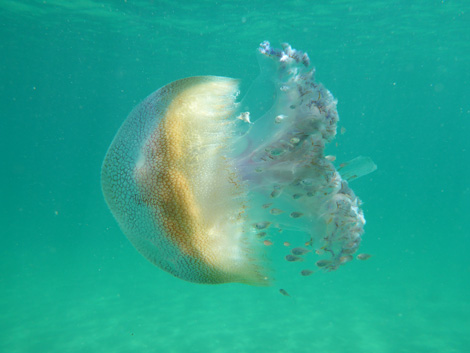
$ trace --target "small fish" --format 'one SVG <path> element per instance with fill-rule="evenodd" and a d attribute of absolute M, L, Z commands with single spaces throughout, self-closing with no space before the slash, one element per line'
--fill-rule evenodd
<path fill-rule="evenodd" d="M 263 243 L 265 246 L 269 246 L 273 245 L 273 242 L 269 240 L 264 240 Z"/>
<path fill-rule="evenodd" d="M 303 213 L 299 212 L 292 212 L 290 215 L 290 217 L 294 218 L 298 218 L 303 216 Z"/>
<path fill-rule="evenodd" d="M 283 243 L 284 246 L 289 247 L 291 244 L 290 243 L 286 241 L 286 242 Z"/>
<path fill-rule="evenodd" d="M 294 137 L 290 139 L 290 143 L 294 144 L 294 145 L 299 143 L 300 141 L 300 139 L 296 137 Z"/>
<path fill-rule="evenodd" d="M 293 249 L 292 248 L 291 253 L 294 255 L 301 255 L 299 256 L 305 255 L 305 254 L 310 252 L 311 250 L 306 249 L 298 247 L 297 247 Z"/>
<path fill-rule="evenodd" d="M 271 222 L 260 222 L 255 224 L 254 223 L 254 227 L 259 230 L 267 228 L 270 226 Z"/>
<path fill-rule="evenodd" d="M 301 271 L 301 275 L 304 276 L 309 276 L 314 273 L 314 271 L 307 269 L 305 269 Z"/>
<path fill-rule="evenodd" d="M 265 232 L 259 232 L 261 233 L 257 233 L 257 237 L 260 238 L 262 238 L 266 236 L 268 234 Z"/>
<path fill-rule="evenodd" d="M 290 296 L 290 294 L 285 290 L 284 289 L 280 289 L 279 292 L 284 296 Z"/>
<path fill-rule="evenodd" d="M 268 204 L 263 204 L 262 207 L 264 209 L 270 208 L 269 207 L 273 204 L 271 203 L 266 203 Z"/>
<path fill-rule="evenodd" d="M 309 186 L 313 185 L 314 181 L 312 178 L 306 178 L 302 180 L 301 183 L 302 185 Z"/>
<path fill-rule="evenodd" d="M 326 157 L 325 155 L 325 159 L 326 159 L 332 162 L 336 160 L 336 157 L 331 155 L 327 155 Z"/>
<path fill-rule="evenodd" d="M 353 260 L 353 256 L 351 255 L 344 255 L 346 256 L 341 256 L 339 259 L 341 264 L 343 264 L 349 262 Z"/>
<path fill-rule="evenodd" d="M 270 198 L 276 198 L 280 195 L 282 191 L 278 189 L 274 189 L 276 190 L 273 190 L 270 196 L 272 197 Z"/>
<path fill-rule="evenodd" d="M 271 214 L 274 215 L 278 215 L 284 213 L 284 211 L 280 209 L 276 208 L 272 208 L 270 211 Z"/>
<path fill-rule="evenodd" d="M 346 132 L 346 129 L 343 125 L 343 128 L 342 126 L 340 130 L 342 135 Z"/>
<path fill-rule="evenodd" d="M 370 254 L 362 253 L 360 254 L 358 254 L 356 258 L 359 260 L 366 260 L 370 258 L 371 256 Z"/>
<path fill-rule="evenodd" d="M 304 195 L 302 194 L 295 194 L 291 197 L 293 197 L 293 199 L 298 199 L 302 197 Z"/>
<path fill-rule="evenodd" d="M 322 259 L 324 260 L 320 260 L 316 262 L 316 266 L 320 267 L 324 267 L 330 264 L 330 262 L 332 261 L 328 260 Z"/>
<path fill-rule="evenodd" d="M 300 262 L 304 261 L 304 259 L 300 257 L 293 255 L 290 254 L 285 256 L 285 259 L 290 262 Z"/>

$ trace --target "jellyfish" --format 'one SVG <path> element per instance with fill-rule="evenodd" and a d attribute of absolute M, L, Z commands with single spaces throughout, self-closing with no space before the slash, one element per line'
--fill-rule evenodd
<path fill-rule="evenodd" d="M 348 177 L 342 177 L 330 158 L 325 158 L 325 146 L 335 138 L 338 121 L 336 100 L 328 90 L 315 80 L 308 55 L 284 43 L 280 49 L 273 48 L 269 42 L 262 42 L 258 50 L 262 80 L 267 88 L 257 96 L 251 90 L 239 101 L 239 81 L 232 78 L 213 76 L 199 76 L 186 78 L 170 83 L 151 94 L 133 109 L 118 131 L 107 152 L 102 167 L 102 190 L 107 204 L 123 232 L 138 251 L 152 263 L 176 277 L 193 283 L 216 284 L 235 282 L 259 286 L 269 286 L 275 278 L 270 251 L 278 244 L 289 253 L 283 244 L 306 248 L 304 266 L 309 255 L 312 266 L 318 263 L 323 271 L 333 271 L 345 263 L 342 259 L 355 253 L 359 247 L 365 223 L 360 201 L 349 186 L 349 181 L 374 170 L 375 166 L 370 159 L 363 157 L 343 165 Z"/>

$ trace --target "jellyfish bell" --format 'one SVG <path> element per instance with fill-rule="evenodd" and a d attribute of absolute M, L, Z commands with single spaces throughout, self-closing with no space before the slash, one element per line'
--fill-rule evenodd
<path fill-rule="evenodd" d="M 123 231 L 138 251 L 157 266 L 184 280 L 200 283 L 214 283 L 237 282 L 262 285 L 268 281 L 255 250 L 257 245 L 252 235 L 255 228 L 246 227 L 247 191 L 230 158 L 230 140 L 235 126 L 230 120 L 235 111 L 235 101 L 239 82 L 227 77 L 189 77 L 172 83 L 152 94 L 133 110 L 117 134 L 109 149 L 102 168 L 102 182 L 105 199 Z"/>
<path fill-rule="evenodd" d="M 257 92 L 252 90 L 238 103 L 238 81 L 230 78 L 210 76 L 192 77 L 170 83 L 150 95 L 132 111 L 117 133 L 106 155 L 102 169 L 102 189 L 106 201 L 122 230 L 140 253 L 157 266 L 177 277 L 190 282 L 212 284 L 235 282 L 263 286 L 271 284 L 275 276 L 272 262 L 282 258 L 293 259 L 284 245 L 288 243 L 295 247 L 310 246 L 299 262 L 315 264 L 327 271 L 335 270 L 358 249 L 365 221 L 358 199 L 329 159 L 324 156 L 325 145 L 335 137 L 338 118 L 335 100 L 329 91 L 314 81 L 307 55 L 286 45 L 281 49 L 273 49 L 268 42 L 263 42 L 258 51 L 263 63 L 260 87 L 269 87 L 264 98 L 256 101 Z M 376 167 L 361 158 L 360 170 L 355 174 L 354 162 L 347 166 L 348 175 L 363 175 Z"/>

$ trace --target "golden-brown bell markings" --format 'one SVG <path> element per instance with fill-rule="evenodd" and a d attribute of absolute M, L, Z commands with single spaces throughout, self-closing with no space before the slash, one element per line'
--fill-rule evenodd
<path fill-rule="evenodd" d="M 282 244 L 287 247 L 291 246 L 292 245 L 288 242 L 286 241 Z"/>
<path fill-rule="evenodd" d="M 300 262 L 304 261 L 304 259 L 298 256 L 292 255 L 293 254 L 289 254 L 285 256 L 285 259 L 289 262 Z"/>
<path fill-rule="evenodd" d="M 292 248 L 291 253 L 294 255 L 301 256 L 306 254 L 312 251 L 304 248 L 297 247 L 293 249 Z"/>
<path fill-rule="evenodd" d="M 150 140 L 154 143 L 147 148 L 153 156 L 159 154 L 159 162 L 137 173 L 137 185 L 147 206 L 160 211 L 158 220 L 164 232 L 178 247 L 183 254 L 197 258 L 201 257 L 200 250 L 194 244 L 194 237 L 187 234 L 201 234 L 201 228 L 197 221 L 200 217 L 200 209 L 196 203 L 194 195 L 191 191 L 190 182 L 183 172 L 174 166 L 173 160 L 181 157 L 182 152 L 172 144 L 167 141 L 170 139 L 177 140 L 178 133 L 173 129 L 169 129 L 172 133 L 163 133 L 163 129 L 157 129 Z"/>
<path fill-rule="evenodd" d="M 366 260 L 370 258 L 371 256 L 370 254 L 362 253 L 360 254 L 358 254 L 356 258 L 359 260 Z"/>
<path fill-rule="evenodd" d="M 309 269 L 305 269 L 301 271 L 301 275 L 304 276 L 309 276 L 313 274 L 315 272 Z"/>
<path fill-rule="evenodd" d="M 263 243 L 265 246 L 269 246 L 273 245 L 273 242 L 269 240 L 264 240 Z"/>

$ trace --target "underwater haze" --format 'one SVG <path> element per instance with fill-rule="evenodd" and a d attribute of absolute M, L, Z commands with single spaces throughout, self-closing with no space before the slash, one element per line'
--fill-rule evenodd
<path fill-rule="evenodd" d="M 1 0 L 0 7 L 0 147 L 2 151 L 0 189 L 0 353 L 41 352 L 216 352 L 273 352 L 458 353 L 470 351 L 470 225 L 470 5 L 469 1 L 341 1 L 185 1 Z M 338 133 L 325 152 L 336 157 L 336 167 L 358 156 L 370 156 L 378 169 L 349 183 L 361 201 L 366 222 L 359 252 L 372 255 L 365 261 L 354 260 L 333 271 L 320 271 L 310 259 L 311 276 L 301 276 L 299 264 L 275 256 L 273 265 L 288 282 L 263 288 L 236 283 L 214 285 L 189 283 L 172 276 L 150 263 L 131 245 L 108 208 L 101 189 L 101 166 L 113 138 L 131 110 L 151 93 L 173 81 L 187 77 L 205 75 L 239 78 L 242 98 L 246 92 L 261 100 L 266 93 L 255 84 L 260 75 L 257 48 L 266 39 L 277 49 L 286 42 L 309 55 L 316 79 L 338 99 Z M 272 237 L 275 246 L 283 239 Z"/>

